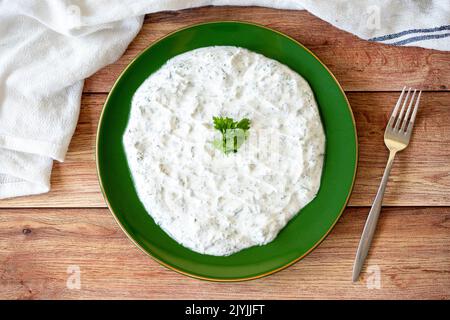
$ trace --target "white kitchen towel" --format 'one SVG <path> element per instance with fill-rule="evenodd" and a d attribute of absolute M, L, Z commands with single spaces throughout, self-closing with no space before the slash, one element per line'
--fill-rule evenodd
<path fill-rule="evenodd" d="M 53 160 L 63 161 L 78 118 L 83 80 L 104 66 L 117 60 L 141 28 L 144 14 L 166 10 L 173 10 L 210 5 L 253 5 L 287 9 L 305 9 L 337 27 L 355 34 L 363 39 L 396 45 L 410 45 L 441 50 L 450 50 L 450 0 L 381 0 L 377 1 L 363 0 L 181 0 L 0 0 L 0 199 L 9 197 L 47 192 L 50 188 L 50 176 Z"/>

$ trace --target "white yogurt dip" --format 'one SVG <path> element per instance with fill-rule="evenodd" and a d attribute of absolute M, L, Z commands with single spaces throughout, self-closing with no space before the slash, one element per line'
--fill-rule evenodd
<path fill-rule="evenodd" d="M 252 246 L 265 244 L 273 240 L 290 219 L 314 198 L 319 190 L 325 146 L 325 136 L 312 90 L 303 78 L 283 64 L 243 48 L 227 46 L 199 48 L 172 58 L 141 85 L 133 97 L 130 117 L 123 139 L 128 162 L 139 198 L 155 222 L 177 242 L 194 251 L 205 254 L 226 256 Z M 213 146 L 212 141 L 221 135 L 213 126 L 213 116 L 231 117 L 237 121 L 247 117 L 251 122 L 248 137 L 236 153 L 225 154 Z"/>

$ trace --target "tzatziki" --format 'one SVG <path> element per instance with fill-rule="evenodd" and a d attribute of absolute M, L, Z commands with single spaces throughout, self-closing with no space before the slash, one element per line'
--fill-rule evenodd
<path fill-rule="evenodd" d="M 129 166 L 138 196 L 149 214 L 162 229 L 181 245 L 203 254 L 226 256 L 255 245 L 263 245 L 273 240 L 284 226 L 306 205 L 316 196 L 320 185 L 325 145 L 325 137 L 317 105 L 310 87 L 302 77 L 283 64 L 243 48 L 227 46 L 216 46 L 196 49 L 172 58 L 143 82 L 134 95 L 128 125 L 124 134 L 123 141 Z M 214 128 L 213 117 L 228 117 L 238 121 L 245 118 L 250 120 L 248 135 L 239 149 L 227 154 L 216 148 L 212 142 L 220 137 L 220 133 Z"/>

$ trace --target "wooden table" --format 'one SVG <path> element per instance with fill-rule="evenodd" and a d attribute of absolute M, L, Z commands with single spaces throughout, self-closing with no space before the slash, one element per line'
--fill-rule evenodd
<path fill-rule="evenodd" d="M 64 163 L 55 163 L 52 176 L 52 191 L 47 194 L 0 201 L 0 298 L 40 299 L 55 298 L 164 298 L 168 299 L 245 298 L 253 299 L 268 298 L 384 298 L 427 298 L 448 299 L 450 295 L 450 53 L 417 48 L 395 47 L 367 42 L 335 28 L 304 11 L 283 11 L 261 8 L 208 7 L 198 9 L 152 14 L 147 16 L 142 30 L 119 61 L 101 70 L 86 80 L 78 126 Z M 97 121 L 107 94 L 120 71 L 142 50 L 161 36 L 190 24 L 214 20 L 244 20 L 260 23 L 290 35 L 312 50 L 334 73 L 346 91 L 356 119 L 360 146 L 360 159 L 355 187 L 346 211 L 327 239 L 307 257 L 285 270 L 265 278 L 241 283 L 212 283 L 189 278 L 166 269 L 149 258 L 132 244 L 118 226 L 106 207 L 97 182 L 94 154 Z M 388 115 L 404 85 L 425 89 L 411 144 L 397 159 L 393 168 L 377 233 L 361 279 L 358 283 L 351 283 L 352 264 L 363 225 L 381 177 L 388 156 L 382 138 Z M 71 281 L 71 271 L 80 269 L 80 290 Z"/>

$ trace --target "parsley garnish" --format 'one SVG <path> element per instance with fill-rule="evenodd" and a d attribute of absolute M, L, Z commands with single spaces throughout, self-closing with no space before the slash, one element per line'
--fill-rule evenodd
<path fill-rule="evenodd" d="M 238 149 L 243 143 L 247 137 L 247 132 L 249 129 L 251 123 L 249 119 L 245 118 L 236 123 L 232 118 L 224 117 L 213 117 L 214 128 L 221 132 L 222 136 L 221 140 L 217 139 L 213 141 L 213 145 L 218 149 L 227 154 L 231 152 L 236 153 Z"/>

